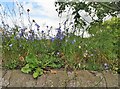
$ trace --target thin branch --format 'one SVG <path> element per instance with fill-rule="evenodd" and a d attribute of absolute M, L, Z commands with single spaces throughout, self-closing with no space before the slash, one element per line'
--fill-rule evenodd
<path fill-rule="evenodd" d="M 108 5 L 100 2 L 99 4 L 103 6 L 116 11 L 120 11 L 120 9 L 115 8 Z"/>

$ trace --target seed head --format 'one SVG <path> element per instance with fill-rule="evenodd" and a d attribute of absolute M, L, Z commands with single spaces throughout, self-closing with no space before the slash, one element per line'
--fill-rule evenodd
<path fill-rule="evenodd" d="M 29 10 L 31 9 L 27 9 L 27 12 L 31 11 Z"/>
<path fill-rule="evenodd" d="M 35 20 L 32 21 L 35 22 Z"/>

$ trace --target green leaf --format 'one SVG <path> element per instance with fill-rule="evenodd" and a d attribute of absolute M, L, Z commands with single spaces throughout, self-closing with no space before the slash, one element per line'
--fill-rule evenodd
<path fill-rule="evenodd" d="M 38 67 L 38 69 L 37 67 L 33 74 L 33 78 L 37 78 L 39 76 L 43 74 L 43 69 L 42 69 Z"/>
<path fill-rule="evenodd" d="M 33 78 L 37 78 L 39 76 L 39 72 L 37 71 L 36 70 L 33 74 Z"/>
<path fill-rule="evenodd" d="M 39 73 L 40 76 L 43 75 L 43 71 L 42 69 Z"/>
<path fill-rule="evenodd" d="M 29 67 L 33 69 L 36 67 L 38 67 L 34 64 L 29 64 Z"/>
<path fill-rule="evenodd" d="M 24 73 L 29 73 L 33 70 L 30 68 L 29 69 L 29 64 L 28 64 L 20 70 Z"/>
<path fill-rule="evenodd" d="M 29 64 L 27 64 L 26 63 L 25 68 L 29 68 Z"/>
<path fill-rule="evenodd" d="M 25 59 L 27 63 L 32 64 L 38 65 L 39 63 L 35 55 L 31 53 L 30 55 L 29 53 L 28 57 L 27 55 Z"/>
<path fill-rule="evenodd" d="M 39 72 L 41 71 L 41 68 L 37 67 L 39 68 L 36 68 L 36 71 Z"/>
<path fill-rule="evenodd" d="M 43 74 L 43 69 L 42 69 L 38 67 L 36 70 L 37 73 L 38 71 L 40 76 L 41 75 Z"/>

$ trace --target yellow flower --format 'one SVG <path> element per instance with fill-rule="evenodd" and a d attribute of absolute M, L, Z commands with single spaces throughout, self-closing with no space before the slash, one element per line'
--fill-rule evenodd
<path fill-rule="evenodd" d="M 78 48 L 81 48 L 81 46 L 78 46 Z"/>

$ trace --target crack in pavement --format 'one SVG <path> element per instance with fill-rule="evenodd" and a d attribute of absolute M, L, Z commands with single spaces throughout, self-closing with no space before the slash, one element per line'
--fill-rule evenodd
<path fill-rule="evenodd" d="M 103 72 L 101 72 L 105 81 L 106 87 L 108 89 L 108 86 L 106 78 Z"/>
<path fill-rule="evenodd" d="M 4 86 L 2 87 L 8 87 L 10 85 L 10 81 L 12 76 L 12 71 L 6 71 L 6 73 L 3 78 L 4 79 L 3 84 L 4 82 Z"/>
<path fill-rule="evenodd" d="M 2 79 L 4 77 L 7 72 L 7 70 L 5 70 L 4 76 L 2 72 Z"/>
<path fill-rule="evenodd" d="M 104 78 L 103 77 L 92 87 L 98 86 L 100 83 Z"/>
<path fill-rule="evenodd" d="M 12 76 L 13 71 L 11 74 L 10 72 L 10 76 L 8 80 L 9 83 L 8 84 L 6 87 L 8 87 L 10 85 L 10 81 Z"/>

